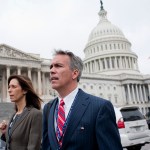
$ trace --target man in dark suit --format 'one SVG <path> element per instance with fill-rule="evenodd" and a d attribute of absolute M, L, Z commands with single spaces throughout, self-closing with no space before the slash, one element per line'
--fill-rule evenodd
<path fill-rule="evenodd" d="M 44 106 L 43 113 L 43 130 L 42 149 L 45 150 L 107 150 L 122 150 L 120 138 L 117 126 L 116 121 L 114 110 L 112 104 L 106 100 L 86 93 L 82 90 L 78 88 L 78 83 L 80 79 L 83 68 L 83 64 L 81 59 L 73 54 L 72 52 L 59 50 L 55 52 L 54 58 L 52 59 L 50 67 L 50 80 L 52 88 L 58 92 L 58 97 Z"/>

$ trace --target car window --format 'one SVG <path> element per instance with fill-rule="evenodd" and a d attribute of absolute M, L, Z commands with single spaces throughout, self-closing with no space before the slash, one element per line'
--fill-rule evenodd
<path fill-rule="evenodd" d="M 122 109 L 121 111 L 124 121 L 132 121 L 145 119 L 141 112 L 137 109 L 139 108 L 135 108 L 131 109 L 132 108 L 128 109 Z"/>
<path fill-rule="evenodd" d="M 150 119 L 150 111 L 146 114 L 146 118 L 149 119 Z"/>

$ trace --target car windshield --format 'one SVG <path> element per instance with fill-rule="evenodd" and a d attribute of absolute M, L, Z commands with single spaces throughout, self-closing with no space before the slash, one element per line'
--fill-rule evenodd
<path fill-rule="evenodd" d="M 128 108 L 130 109 L 122 109 L 121 111 L 124 121 L 132 121 L 145 119 L 141 112 L 140 112 L 138 108 L 132 108 L 134 109 Z"/>

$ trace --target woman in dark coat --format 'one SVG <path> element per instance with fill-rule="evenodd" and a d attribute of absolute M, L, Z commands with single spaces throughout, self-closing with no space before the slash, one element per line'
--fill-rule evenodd
<path fill-rule="evenodd" d="M 10 98 L 11 102 L 15 102 L 15 108 L 16 112 L 15 112 L 7 125 L 5 121 L 0 124 L 0 128 L 3 134 L 2 136 L 4 141 L 5 139 L 6 141 L 6 149 L 9 150 L 40 150 L 41 141 L 42 129 L 42 119 L 41 104 L 42 100 L 39 97 L 34 90 L 31 80 L 28 77 L 20 75 L 13 75 L 9 77 L 8 82 L 8 91 Z"/>

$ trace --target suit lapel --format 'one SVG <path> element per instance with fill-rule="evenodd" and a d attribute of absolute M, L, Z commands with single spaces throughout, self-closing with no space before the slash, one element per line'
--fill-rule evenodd
<path fill-rule="evenodd" d="M 12 120 L 15 114 L 15 112 L 11 117 L 8 124 L 7 128 L 6 137 L 8 141 L 9 136 L 8 131 L 9 133 L 9 127 Z"/>
<path fill-rule="evenodd" d="M 62 148 L 63 150 L 65 146 L 71 137 L 74 131 L 77 127 L 86 109 L 90 102 L 89 101 L 88 94 L 85 93 L 81 90 L 79 90 L 79 92 L 76 98 L 76 101 L 75 102 L 71 113 L 70 116 L 67 127 L 63 140 L 63 144 Z"/>
<path fill-rule="evenodd" d="M 22 113 L 20 117 L 12 127 L 11 131 L 10 136 L 12 135 L 14 131 L 19 125 L 26 117 L 29 113 L 32 108 L 31 107 L 29 108 L 25 108 L 25 109 Z"/>
<path fill-rule="evenodd" d="M 52 144 L 55 148 L 56 149 L 59 147 L 58 142 L 56 136 L 54 124 L 55 124 L 55 111 L 58 101 L 58 99 L 54 100 L 54 101 L 50 109 L 48 120 L 48 132 L 49 140 L 52 141 Z"/>

